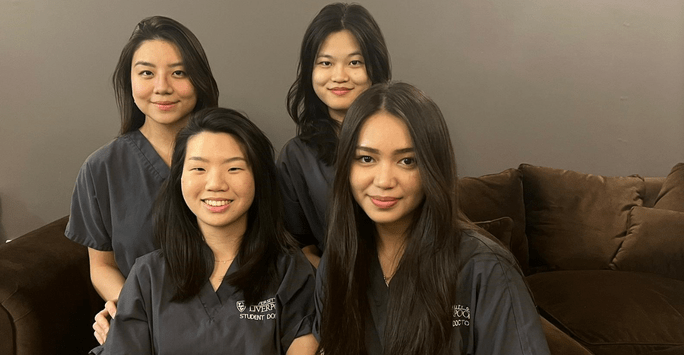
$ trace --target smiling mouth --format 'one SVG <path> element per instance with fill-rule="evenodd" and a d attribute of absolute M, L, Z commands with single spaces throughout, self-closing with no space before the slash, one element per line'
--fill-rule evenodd
<path fill-rule="evenodd" d="M 400 199 L 399 198 L 387 197 L 370 197 L 372 203 L 377 207 L 383 209 L 387 209 L 392 207 L 397 204 Z"/>
<path fill-rule="evenodd" d="M 202 202 L 210 206 L 215 207 L 219 207 L 227 205 L 232 201 L 228 200 L 202 200 Z"/>
<path fill-rule="evenodd" d="M 339 96 L 344 95 L 351 91 L 351 89 L 345 88 L 334 88 L 329 90 L 334 94 Z"/>

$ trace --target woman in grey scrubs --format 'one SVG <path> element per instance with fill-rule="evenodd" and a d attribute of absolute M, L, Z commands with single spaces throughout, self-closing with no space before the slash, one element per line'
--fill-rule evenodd
<path fill-rule="evenodd" d="M 155 237 L 160 243 L 160 249 L 137 259 L 120 295 L 117 315 L 114 319 L 103 351 L 107 354 L 313 354 L 318 344 L 311 333 L 315 309 L 312 301 L 315 284 L 314 270 L 292 238 L 284 229 L 282 201 L 279 194 L 272 146 L 264 134 L 244 116 L 230 109 L 212 108 L 194 114 L 187 126 L 179 133 L 173 155 L 170 175 L 159 196 L 156 211 Z"/>
<path fill-rule="evenodd" d="M 403 83 L 375 85 L 361 95 L 349 109 L 341 130 L 332 196 L 327 244 L 318 272 L 316 295 L 317 318 L 314 332 L 319 338 L 326 355 L 345 354 L 549 354 L 536 308 L 513 256 L 501 246 L 459 222 L 456 191 L 456 165 L 447 126 L 437 105 L 414 86 Z"/>
<path fill-rule="evenodd" d="M 88 247 L 91 277 L 94 287 L 107 303 L 96 319 L 100 322 L 94 325 L 97 341 L 103 342 L 108 326 L 106 317 L 115 313 L 115 305 L 124 282 L 136 258 L 157 249 L 152 237 L 153 227 L 152 207 L 158 191 L 168 175 L 174 138 L 177 132 L 186 124 L 190 113 L 206 107 L 216 107 L 219 93 L 205 54 L 199 41 L 189 29 L 171 18 L 156 16 L 144 19 L 137 24 L 129 40 L 122 51 L 113 76 L 113 83 L 121 119 L 120 136 L 90 155 L 82 166 L 77 178 L 72 198 L 70 219 L 64 235 Z"/>
<path fill-rule="evenodd" d="M 381 30 L 371 15 L 362 5 L 335 3 L 324 7 L 313 20 L 307 29 L 302 42 L 297 76 L 288 93 L 287 110 L 297 126 L 297 136 L 284 145 L 278 159 L 279 176 L 286 209 L 286 226 L 299 242 L 310 261 L 317 267 L 325 242 L 326 216 L 333 176 L 332 163 L 340 125 L 346 111 L 357 96 L 373 84 L 387 81 L 391 78 L 390 59 Z"/>

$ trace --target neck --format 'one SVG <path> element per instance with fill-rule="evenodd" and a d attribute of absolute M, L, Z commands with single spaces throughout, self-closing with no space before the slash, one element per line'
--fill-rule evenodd
<path fill-rule="evenodd" d="M 227 272 L 237 255 L 239 251 L 242 239 L 246 229 L 246 221 L 244 227 L 232 228 L 227 230 L 200 225 L 200 229 L 208 246 L 212 251 L 214 258 L 214 267 L 209 280 L 215 292 L 220 287 Z"/>
<path fill-rule="evenodd" d="M 171 124 L 165 125 L 159 124 L 150 119 L 146 119 L 144 124 L 140 127 L 140 131 L 147 139 L 166 164 L 170 166 L 176 135 L 186 124 L 188 119 L 185 118 Z"/>
<path fill-rule="evenodd" d="M 333 110 L 329 108 L 328 111 L 330 117 L 341 124 L 343 121 L 346 114 L 346 109 L 345 111 L 341 111 Z"/>
<path fill-rule="evenodd" d="M 391 279 L 394 275 L 405 250 L 407 238 L 406 234 L 407 230 L 406 228 L 399 229 L 380 225 L 376 225 L 376 247 L 378 254 L 378 256 L 385 281 L 388 286 Z"/>
<path fill-rule="evenodd" d="M 237 225 L 232 225 L 230 229 L 215 228 L 202 225 L 200 225 L 200 229 L 204 237 L 205 241 L 214 254 L 215 261 L 223 261 L 231 259 L 234 259 L 238 252 L 246 229 L 246 219 L 244 222 Z"/>

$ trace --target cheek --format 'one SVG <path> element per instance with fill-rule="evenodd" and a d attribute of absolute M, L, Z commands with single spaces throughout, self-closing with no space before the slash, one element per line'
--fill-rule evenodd
<path fill-rule="evenodd" d="M 312 83 L 315 89 L 317 85 L 324 85 L 327 81 L 327 77 L 324 70 L 322 70 L 318 68 L 314 68 L 313 72 L 312 73 Z"/>
<path fill-rule="evenodd" d="M 356 85 L 365 87 L 365 89 L 369 88 L 371 86 L 371 82 L 370 79 L 367 74 L 366 70 L 359 70 L 354 72 L 353 76 L 353 80 L 356 84 Z"/>
<path fill-rule="evenodd" d="M 191 82 L 189 80 L 181 82 L 177 85 L 176 90 L 179 96 L 186 98 L 191 98 L 196 100 L 196 92 L 194 87 Z"/>
<path fill-rule="evenodd" d="M 138 80 L 132 80 L 131 83 L 132 94 L 134 98 L 136 100 L 146 95 L 148 90 L 149 90 L 147 86 L 145 83 Z"/>
<path fill-rule="evenodd" d="M 349 181 L 352 194 L 358 203 L 360 198 L 360 197 L 365 189 L 366 184 L 367 186 L 366 180 L 368 180 L 368 173 L 361 170 L 352 166 L 350 173 L 350 177 Z"/>

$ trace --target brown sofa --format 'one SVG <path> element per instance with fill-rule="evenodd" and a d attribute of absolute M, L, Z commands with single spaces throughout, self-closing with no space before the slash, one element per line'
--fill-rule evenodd
<path fill-rule="evenodd" d="M 606 177 L 522 164 L 518 168 L 476 178 L 462 178 L 459 185 L 460 205 L 467 216 L 509 246 L 527 275 L 527 281 L 539 308 L 551 350 L 555 354 L 579 354 L 588 351 L 596 355 L 684 354 L 684 164 L 677 164 L 666 178 Z"/>
<path fill-rule="evenodd" d="M 666 178 L 605 177 L 523 164 L 519 168 L 474 178 L 462 178 L 459 183 L 460 203 L 464 214 L 509 247 L 520 263 L 542 315 L 542 323 L 552 354 L 621 354 L 684 354 L 684 164 L 678 164 Z M 102 308 L 103 303 L 92 287 L 89 279 L 87 252 L 85 248 L 66 239 L 63 234 L 67 221 L 65 217 L 0 246 L 0 354 L 84 354 L 95 345 L 91 327 L 94 314 Z"/>

